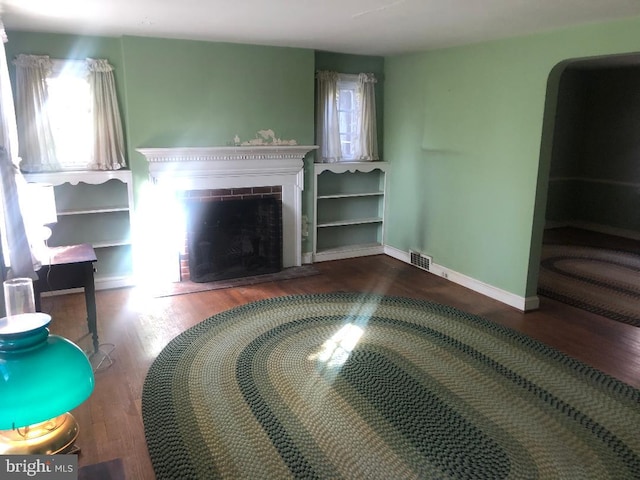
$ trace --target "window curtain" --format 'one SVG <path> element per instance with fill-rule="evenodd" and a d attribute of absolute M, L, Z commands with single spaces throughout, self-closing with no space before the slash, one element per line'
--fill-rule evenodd
<path fill-rule="evenodd" d="M 18 125 L 18 129 L 21 133 L 19 154 L 22 159 L 20 167 L 23 171 L 32 172 L 59 170 L 60 166 L 56 159 L 55 146 L 47 109 L 47 100 L 48 96 L 46 78 L 52 69 L 52 62 L 48 56 L 41 56 L 20 54 L 14 61 L 16 68 L 16 110 Z"/>
<path fill-rule="evenodd" d="M 24 188 L 26 184 L 19 169 L 10 159 L 4 147 L 0 147 L 0 174 L 1 178 L 0 187 L 1 193 L 0 197 L 3 209 L 3 236 L 3 255 L 10 266 L 8 273 L 8 278 L 25 277 L 36 279 L 35 268 L 41 267 L 32 252 L 26 232 L 22 206 L 20 200 L 20 187 Z"/>
<path fill-rule="evenodd" d="M 377 81 L 373 73 L 359 73 L 358 78 L 359 93 L 361 98 L 360 105 L 361 113 L 359 117 L 359 130 L 358 141 L 356 145 L 356 160 L 365 161 L 378 160 L 377 130 L 376 117 L 375 94 L 375 84 Z"/>
<path fill-rule="evenodd" d="M 3 146 L 9 159 L 18 166 L 19 161 L 18 152 L 18 137 L 15 110 L 11 84 L 10 82 L 9 73 L 4 44 L 7 40 L 6 34 L 1 19 L 0 22 L 0 146 Z"/>
<path fill-rule="evenodd" d="M 0 129 L 0 235 L 4 261 L 10 265 L 7 277 L 27 277 L 35 279 L 34 265 L 35 261 L 27 238 L 19 200 L 17 179 L 23 179 L 18 168 L 18 141 L 15 111 L 4 44 L 7 40 L 2 22 L 0 19 L 0 121 L 2 125 Z M 4 271 L 4 264 L 0 270 Z"/>
<path fill-rule="evenodd" d="M 316 121 L 316 140 L 319 146 L 319 161 L 323 163 L 332 163 L 341 161 L 342 157 L 340 141 L 338 107 L 337 101 L 338 89 L 337 85 L 339 74 L 335 72 L 325 71 L 318 71 L 316 77 L 317 82 Z"/>
<path fill-rule="evenodd" d="M 338 102 L 339 88 L 337 84 L 341 81 L 351 82 L 354 76 L 330 71 L 318 71 L 316 75 L 317 82 L 316 129 L 316 138 L 319 145 L 320 157 L 319 161 L 323 163 L 331 163 L 345 161 L 366 161 L 379 160 L 377 141 L 376 110 L 375 103 L 375 85 L 377 81 L 374 73 L 361 73 L 357 75 L 355 82 L 357 87 L 358 107 L 358 122 L 357 133 L 354 137 L 355 145 L 355 158 L 347 159 L 343 158 L 340 141 Z"/>
<path fill-rule="evenodd" d="M 89 72 L 89 80 L 91 93 L 93 101 L 92 110 L 94 129 L 93 153 L 90 165 L 92 169 L 105 170 L 115 170 L 126 167 L 124 152 L 124 141 L 122 125 L 117 100 L 113 67 L 104 59 L 87 59 L 87 65 Z"/>

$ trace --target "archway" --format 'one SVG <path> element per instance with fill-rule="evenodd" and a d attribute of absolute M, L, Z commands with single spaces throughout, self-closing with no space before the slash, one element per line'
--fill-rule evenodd
<path fill-rule="evenodd" d="M 640 154 L 640 138 L 636 133 L 622 149 L 619 137 L 626 130 L 640 131 L 640 93 L 635 93 L 628 100 L 619 98 L 625 85 L 640 85 L 640 53 L 577 59 L 568 59 L 557 64 L 551 71 L 548 78 L 544 113 L 528 279 L 527 284 L 527 297 L 536 297 L 538 288 L 539 268 L 545 228 L 552 221 L 587 225 L 590 229 L 632 237 L 635 231 L 640 240 L 640 215 L 633 218 L 621 211 L 607 219 L 606 207 L 615 199 L 617 208 L 621 198 L 628 198 L 640 192 L 640 167 L 635 178 L 629 178 L 629 161 L 636 161 Z M 571 188 L 582 194 L 581 200 L 573 199 L 580 206 L 572 212 L 564 211 L 558 202 L 567 197 Z M 580 129 L 571 123 L 586 120 L 592 124 L 581 127 L 586 139 L 575 138 Z M 588 154 L 574 149 L 576 142 L 581 142 Z M 597 99 L 596 106 L 585 104 L 585 98 Z M 624 114 L 616 114 L 615 108 L 624 109 Z M 599 165 L 597 155 L 606 159 Z M 575 161 L 573 167 L 583 170 L 571 170 L 571 161 Z M 605 167 L 610 168 L 607 173 L 603 173 Z M 565 210 L 572 210 L 565 205 Z M 633 206 L 637 210 L 637 202 Z"/>

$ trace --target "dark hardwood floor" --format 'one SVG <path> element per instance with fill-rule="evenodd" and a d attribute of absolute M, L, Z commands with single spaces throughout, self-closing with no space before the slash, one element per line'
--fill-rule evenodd
<path fill-rule="evenodd" d="M 168 342 L 178 334 L 209 316 L 235 306 L 256 300 L 286 295 L 342 291 L 363 291 L 425 299 L 451 305 L 518 330 L 636 387 L 640 387 L 640 329 L 593 314 L 541 297 L 541 305 L 537 311 L 524 313 L 431 274 L 387 256 L 376 256 L 315 264 L 321 274 L 308 277 L 234 288 L 160 298 L 146 297 L 136 288 L 99 291 L 97 297 L 100 343 L 114 343 L 113 366 L 96 374 L 96 387 L 91 397 L 73 412 L 81 427 L 78 445 L 81 449 L 79 467 L 117 458 L 122 459 L 127 480 L 143 480 L 155 478 L 147 450 L 141 416 L 141 392 L 146 373 L 153 360 Z M 85 337 L 86 327 L 83 294 L 43 298 L 43 309 L 53 316 L 51 331 L 76 341 L 84 348 L 89 348 L 91 342 Z"/>

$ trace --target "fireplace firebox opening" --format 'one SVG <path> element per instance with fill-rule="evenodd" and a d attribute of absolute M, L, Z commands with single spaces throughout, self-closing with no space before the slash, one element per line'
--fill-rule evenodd
<path fill-rule="evenodd" d="M 204 283 L 215 281 L 277 272 L 282 270 L 282 203 L 280 199 L 273 197 L 251 198 L 217 201 L 202 201 L 202 199 L 185 199 L 187 226 L 187 239 L 189 274 L 191 281 Z"/>

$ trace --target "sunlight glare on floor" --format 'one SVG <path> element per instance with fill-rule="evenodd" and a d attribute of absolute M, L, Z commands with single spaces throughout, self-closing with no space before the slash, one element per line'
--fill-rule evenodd
<path fill-rule="evenodd" d="M 308 360 L 317 360 L 329 366 L 339 366 L 344 364 L 355 347 L 365 331 L 360 327 L 351 323 L 345 325 L 334 335 L 323 344 L 319 352 L 310 356 Z"/>

